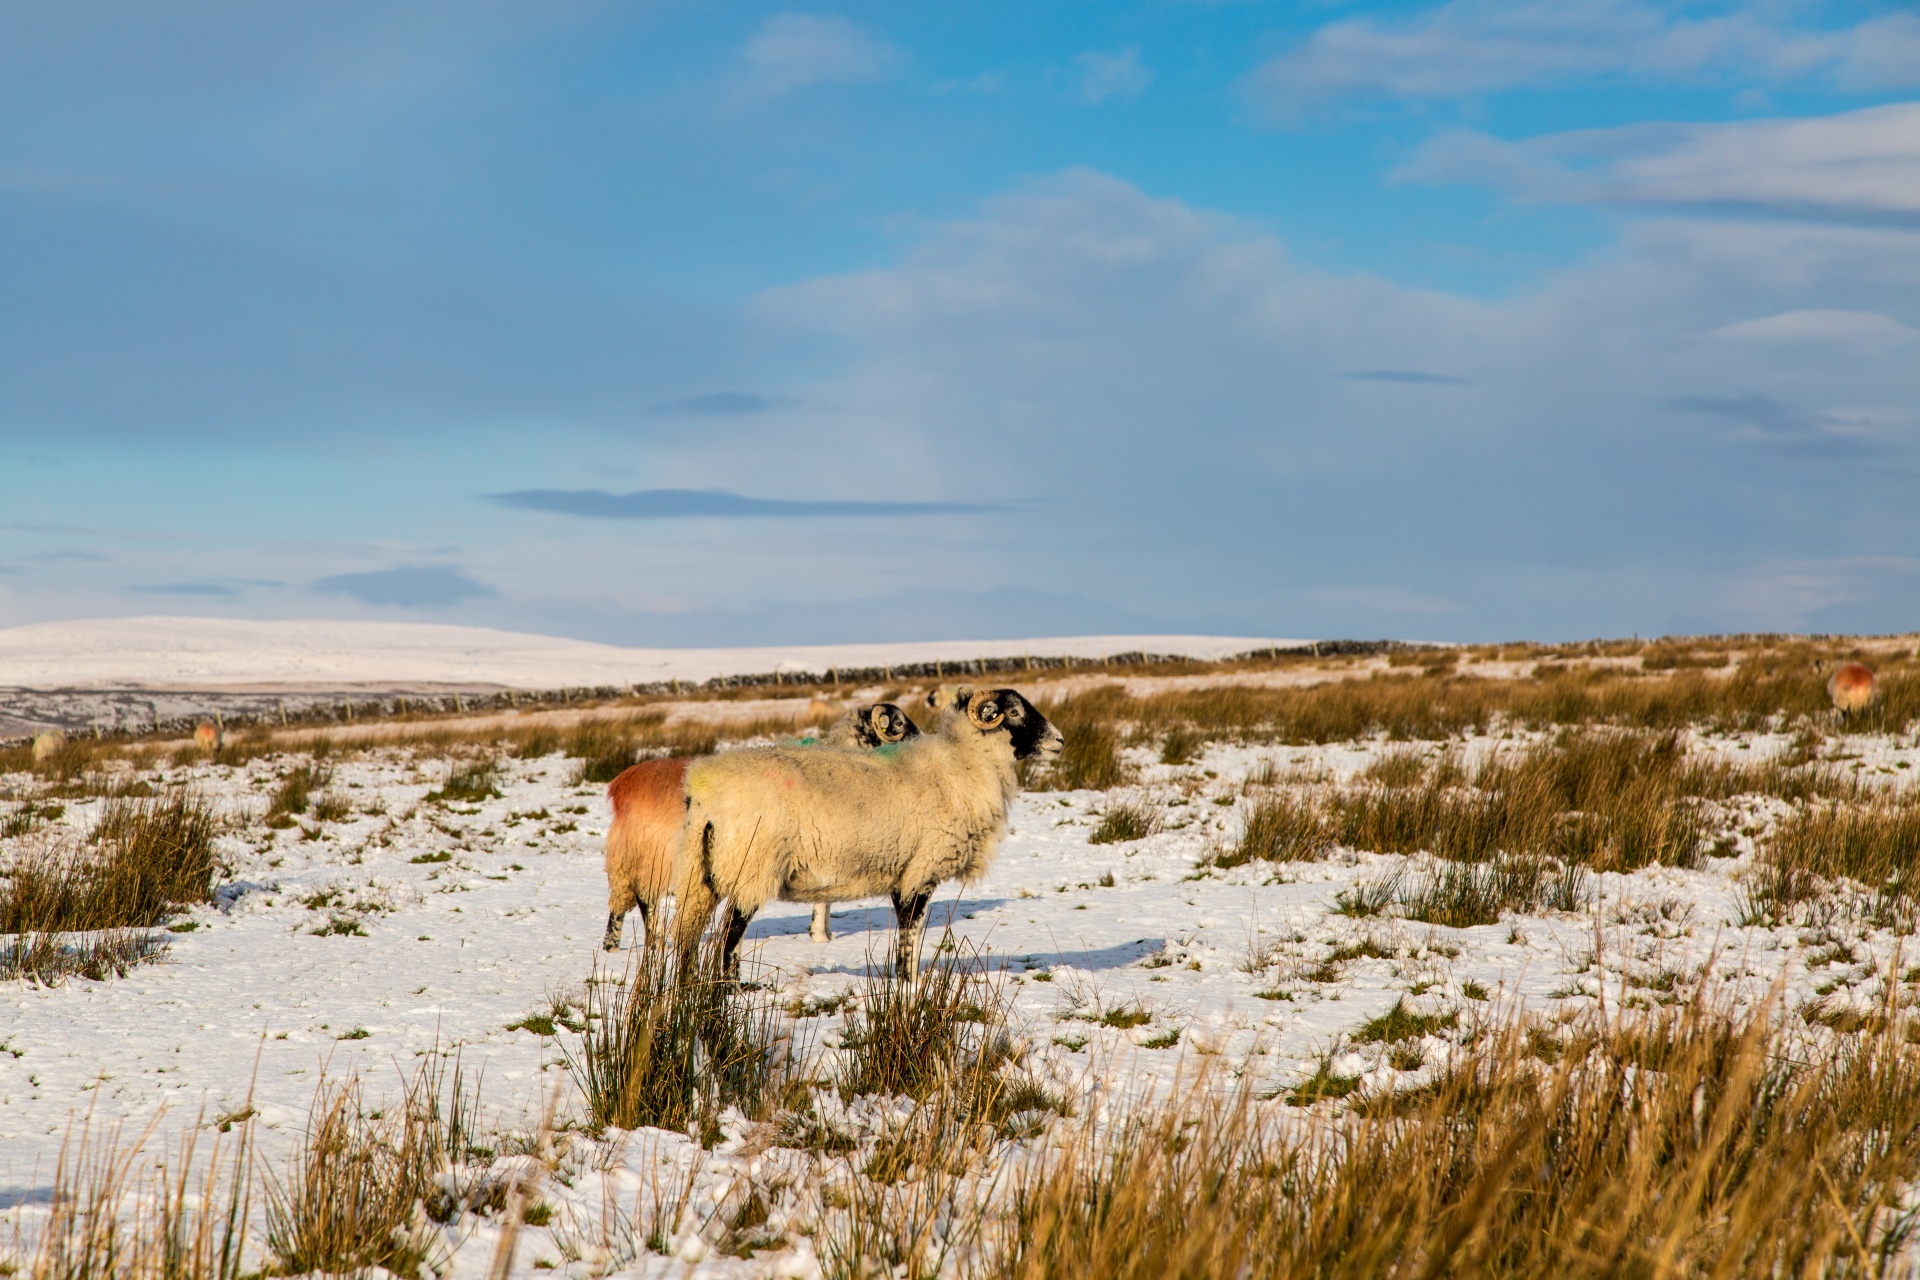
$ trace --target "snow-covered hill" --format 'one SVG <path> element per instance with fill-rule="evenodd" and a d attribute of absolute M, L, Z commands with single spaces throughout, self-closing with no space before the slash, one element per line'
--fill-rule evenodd
<path fill-rule="evenodd" d="M 1307 642 L 1272 638 L 1187 636 L 1099 636 L 719 649 L 639 649 L 477 627 L 397 622 L 306 620 L 262 621 L 182 617 L 140 617 L 33 624 L 0 630 L 0 687 L 45 689 L 67 687 L 215 688 L 236 685 L 492 685 L 526 689 L 614 685 L 786 671 L 809 672 L 1021 655 L 1090 658 L 1137 652 L 1215 659 L 1259 648 L 1295 646 Z"/>

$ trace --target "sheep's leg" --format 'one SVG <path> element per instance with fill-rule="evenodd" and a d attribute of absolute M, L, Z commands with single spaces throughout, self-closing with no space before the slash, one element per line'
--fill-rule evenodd
<path fill-rule="evenodd" d="M 743 912 L 729 902 L 724 919 L 724 936 L 721 971 L 727 978 L 738 978 L 738 946 L 751 919 L 751 914 Z"/>
<path fill-rule="evenodd" d="M 643 898 L 637 900 L 636 904 L 640 917 L 640 938 L 643 946 L 651 941 L 650 908 L 648 902 Z"/>
<path fill-rule="evenodd" d="M 603 949 L 609 952 L 619 950 L 626 915 L 637 902 L 637 895 L 624 876 L 615 877 L 610 866 L 609 901 L 609 912 L 607 926 L 603 941 Z"/>
<path fill-rule="evenodd" d="M 895 974 L 917 980 L 919 973 L 919 956 L 926 913 L 931 895 L 930 889 L 903 896 L 897 890 L 892 896 L 896 917 L 896 947 Z"/>
<path fill-rule="evenodd" d="M 719 899 L 715 889 L 698 867 L 690 865 L 680 877 L 676 889 L 678 903 L 675 915 L 676 944 L 684 973 L 690 963 Z M 700 835 L 702 846 L 702 866 L 706 865 L 710 855 L 713 832 L 709 823 Z"/>
<path fill-rule="evenodd" d="M 810 925 L 810 937 L 813 941 L 822 943 L 831 941 L 830 909 L 832 904 L 824 902 L 815 904 Z"/>

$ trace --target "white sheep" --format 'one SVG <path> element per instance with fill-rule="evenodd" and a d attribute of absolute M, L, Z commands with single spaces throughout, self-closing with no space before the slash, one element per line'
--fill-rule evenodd
<path fill-rule="evenodd" d="M 32 739 L 31 756 L 35 765 L 42 764 L 59 754 L 68 744 L 68 736 L 58 728 L 37 733 Z"/>
<path fill-rule="evenodd" d="M 1062 736 L 1029 701 L 1013 689 L 976 690 L 966 701 L 964 713 L 943 716 L 933 731 L 884 752 L 861 752 L 828 748 L 764 748 L 735 751 L 693 763 L 686 775 L 687 817 L 675 876 L 677 941 L 683 955 L 690 955 L 720 899 L 728 899 L 722 956 L 729 971 L 748 921 L 766 902 L 776 899 L 814 902 L 889 895 L 897 914 L 896 966 L 916 977 L 926 907 L 936 886 L 949 879 L 972 881 L 988 869 L 1005 828 L 1008 804 L 1018 789 L 1017 762 L 1060 752 Z"/>
<path fill-rule="evenodd" d="M 880 703 L 854 709 L 829 729 L 822 739 L 824 745 L 875 749 L 919 736 L 921 731 L 898 705 L 891 703 Z M 832 902 L 814 903 L 809 929 L 810 939 L 820 943 L 832 941 L 831 918 Z"/>
<path fill-rule="evenodd" d="M 651 911 L 671 888 L 672 871 L 686 813 L 684 782 L 690 761 L 687 757 L 662 757 L 641 762 L 623 771 L 609 784 L 607 794 L 614 814 L 605 843 L 605 865 L 609 888 L 608 919 L 602 946 L 609 951 L 618 949 L 626 915 L 637 906 L 640 912 L 642 937 L 647 933 Z M 825 743 L 844 747 L 875 748 L 919 734 L 919 730 L 897 705 L 884 703 L 855 708 L 825 735 Z M 829 902 L 816 906 L 811 932 L 816 941 L 830 940 Z"/>

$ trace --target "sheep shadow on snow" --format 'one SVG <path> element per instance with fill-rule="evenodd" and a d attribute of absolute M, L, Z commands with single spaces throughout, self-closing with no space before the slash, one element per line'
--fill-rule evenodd
<path fill-rule="evenodd" d="M 1164 949 L 1165 937 L 1148 937 L 1097 948 L 1050 947 L 1014 952 L 992 950 L 989 939 L 983 942 L 984 957 L 993 970 L 1015 972 L 1057 966 L 1092 971 L 1124 968 Z M 835 940 L 866 934 L 884 949 L 896 924 L 891 904 L 875 899 L 868 904 L 843 907 L 837 904 L 832 916 Z M 950 899 L 935 903 L 928 913 L 926 947 L 930 950 L 948 925 L 1011 903 L 1013 899 Z M 766 912 L 756 916 L 745 936 L 746 941 L 806 935 L 811 915 Z M 869 966 L 863 962 L 817 966 L 815 973 L 865 974 Z"/>
<path fill-rule="evenodd" d="M 835 939 L 864 933 L 890 934 L 896 925 L 892 905 L 883 899 L 873 899 L 862 905 L 849 906 L 836 902 L 831 916 Z M 1005 905 L 1012 899 L 937 900 L 928 909 L 925 923 L 929 936 L 935 935 L 950 923 Z M 746 941 L 807 934 L 810 924 L 810 908 L 803 914 L 775 914 L 771 905 L 756 916 L 744 936 Z M 796 904 L 782 902 L 779 907 L 790 908 Z"/>

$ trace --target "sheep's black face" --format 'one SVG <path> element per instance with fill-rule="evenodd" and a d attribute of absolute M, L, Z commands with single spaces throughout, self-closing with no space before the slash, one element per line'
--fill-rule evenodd
<path fill-rule="evenodd" d="M 1064 746 L 1063 735 L 1022 695 L 1012 688 L 976 691 L 967 701 L 967 712 L 974 725 L 985 732 L 1005 732 L 1011 741 L 1016 759 L 1057 755 Z"/>

